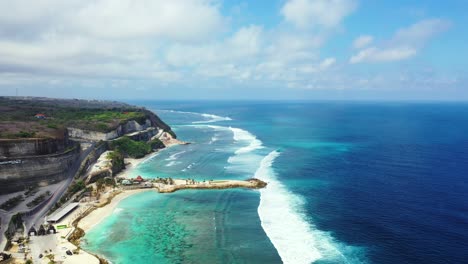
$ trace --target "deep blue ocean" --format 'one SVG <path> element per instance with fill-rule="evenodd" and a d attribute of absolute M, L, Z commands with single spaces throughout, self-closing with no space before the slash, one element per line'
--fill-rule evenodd
<path fill-rule="evenodd" d="M 87 234 L 82 247 L 104 256 L 113 263 L 283 263 L 468 263 L 468 104 L 456 103 L 364 102 L 166 102 L 140 101 L 131 103 L 144 106 L 154 111 L 173 128 L 179 138 L 193 144 L 169 148 L 149 157 L 131 173 L 149 178 L 161 177 L 190 178 L 201 180 L 257 177 L 270 183 L 265 190 L 226 190 L 182 191 L 171 194 L 159 194 L 152 191 L 135 195 L 121 202 L 115 212 Z"/>

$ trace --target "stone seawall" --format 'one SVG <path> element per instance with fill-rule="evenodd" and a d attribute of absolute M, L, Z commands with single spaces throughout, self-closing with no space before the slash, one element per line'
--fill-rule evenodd
<path fill-rule="evenodd" d="M 44 185 L 58 182 L 64 179 L 68 176 L 68 169 L 79 156 L 80 152 L 80 147 L 75 147 L 75 148 L 66 152 L 58 154 L 35 156 L 12 158 L 4 159 L 0 159 L 0 194 L 9 193 L 22 190 L 29 186 L 36 184 Z"/>

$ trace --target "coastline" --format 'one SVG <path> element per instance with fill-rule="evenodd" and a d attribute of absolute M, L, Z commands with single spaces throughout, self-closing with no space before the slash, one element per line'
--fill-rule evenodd
<path fill-rule="evenodd" d="M 118 206 L 120 202 L 133 195 L 145 192 L 169 193 L 185 189 L 218 189 L 241 188 L 257 189 L 266 187 L 267 183 L 257 179 L 252 178 L 247 180 L 221 180 L 197 182 L 190 183 L 183 179 L 173 179 L 173 184 L 157 183 L 153 183 L 153 188 L 131 189 L 131 190 L 119 188 L 115 190 L 111 190 L 104 193 L 100 203 L 95 205 L 95 207 L 85 214 L 73 224 L 76 235 L 69 241 L 79 246 L 83 237 L 95 227 L 101 223 L 107 218 L 112 215 L 115 210 Z M 142 163 L 150 159 L 159 154 L 159 152 L 172 146 L 191 144 L 169 137 L 162 141 L 166 147 L 139 159 L 131 158 L 125 158 L 124 162 L 126 166 L 121 172 L 115 175 L 115 177 L 126 178 L 133 178 L 132 172 Z M 81 250 L 92 256 L 101 263 L 110 263 L 104 256 L 82 249 Z"/>
<path fill-rule="evenodd" d="M 86 216 L 84 217 L 77 223 L 77 227 L 81 228 L 85 232 L 87 232 L 100 223 L 106 218 L 111 215 L 121 201 L 135 194 L 144 192 L 149 191 L 155 191 L 151 189 L 137 189 L 135 190 L 129 190 L 121 191 L 113 197 L 109 203 L 101 207 L 99 207 L 94 210 Z"/>
<path fill-rule="evenodd" d="M 145 189 L 123 190 L 120 189 L 109 194 L 108 202 L 101 205 L 95 208 L 88 214 L 84 216 L 75 223 L 74 230 L 81 230 L 80 235 L 77 239 L 79 241 L 84 237 L 86 233 L 99 224 L 106 218 L 112 214 L 120 202 L 133 195 L 144 192 L 155 191 L 155 189 Z M 131 171 L 144 161 L 153 157 L 163 150 L 176 145 L 183 145 L 188 143 L 169 137 L 169 139 L 163 141 L 166 148 L 157 151 L 139 159 L 131 158 L 125 158 L 124 162 L 126 163 L 126 168 L 114 176 L 119 177 L 128 178 Z M 111 263 L 102 256 L 101 256 L 91 252 L 81 249 L 88 258 L 93 258 L 100 263 Z"/>

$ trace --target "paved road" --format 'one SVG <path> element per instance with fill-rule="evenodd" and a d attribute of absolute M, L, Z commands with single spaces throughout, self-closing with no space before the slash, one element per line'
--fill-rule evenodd
<path fill-rule="evenodd" d="M 95 147 L 96 143 L 92 143 L 90 147 L 80 153 L 80 157 L 74 163 L 70 168 L 67 173 L 68 174 L 66 180 L 64 180 L 59 188 L 55 192 L 52 197 L 46 205 L 42 207 L 42 209 L 33 215 L 30 216 L 25 219 L 26 232 L 33 226 L 37 227 L 45 221 L 45 217 L 47 213 L 63 195 L 73 180 L 74 177 L 80 167 L 81 163 L 89 154 Z"/>
<path fill-rule="evenodd" d="M 33 226 L 37 227 L 45 221 L 45 217 L 47 213 L 63 195 L 66 191 L 68 187 L 71 183 L 80 166 L 82 161 L 89 155 L 96 145 L 96 143 L 92 143 L 87 149 L 81 152 L 79 157 L 70 168 L 67 173 L 66 179 L 61 182 L 58 188 L 53 194 L 52 198 L 42 208 L 42 209 L 33 215 L 24 218 L 26 228 L 25 233 Z M 0 251 L 2 251 L 6 243 L 6 239 L 4 235 L 5 230 L 8 226 L 10 219 L 12 215 L 17 213 L 16 211 L 12 212 L 8 212 L 0 210 L 1 225 L 0 234 Z"/>

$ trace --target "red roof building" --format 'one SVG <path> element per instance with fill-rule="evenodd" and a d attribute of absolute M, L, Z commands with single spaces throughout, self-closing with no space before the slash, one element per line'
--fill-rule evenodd
<path fill-rule="evenodd" d="M 41 113 L 39 113 L 35 115 L 36 118 L 41 119 L 45 119 L 46 117 L 46 115 Z"/>
<path fill-rule="evenodd" d="M 138 177 L 134 180 L 140 182 L 144 181 L 144 179 L 139 175 L 140 176 L 136 176 Z"/>

